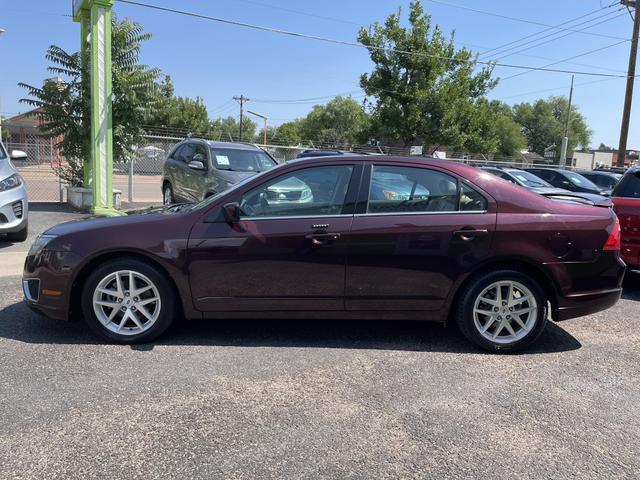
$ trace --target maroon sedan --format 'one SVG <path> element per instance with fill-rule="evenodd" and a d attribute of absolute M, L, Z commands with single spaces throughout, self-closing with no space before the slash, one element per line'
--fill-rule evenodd
<path fill-rule="evenodd" d="M 184 204 L 121 217 L 95 219 L 58 225 L 37 238 L 25 263 L 23 287 L 27 305 L 56 320 L 83 316 L 93 331 L 111 341 L 126 343 L 150 341 L 162 333 L 178 315 L 193 318 L 408 319 L 456 322 L 466 337 L 487 350 L 513 351 L 529 345 L 542 333 L 548 316 L 560 321 L 612 307 L 619 300 L 625 267 L 620 257 L 620 229 L 612 208 L 548 199 L 472 167 L 444 161 L 390 157 L 344 156 L 293 161 L 243 181 L 229 190 L 195 204 Z"/>

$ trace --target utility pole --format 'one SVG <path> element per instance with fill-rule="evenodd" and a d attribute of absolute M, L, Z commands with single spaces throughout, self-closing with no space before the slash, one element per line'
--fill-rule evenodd
<path fill-rule="evenodd" d="M 574 79 L 574 75 L 572 75 L 571 80 L 570 94 L 569 97 L 567 113 L 565 123 L 563 140 L 562 141 L 560 161 L 560 166 L 563 170 L 566 166 L 566 161 L 568 145 L 568 138 L 570 121 L 572 101 Z"/>
<path fill-rule="evenodd" d="M 256 111 L 247 110 L 248 113 L 258 117 L 262 119 L 264 123 L 263 132 L 263 145 L 267 145 L 267 125 L 268 117 L 265 115 L 255 112 Z"/>
<path fill-rule="evenodd" d="M 626 155 L 629 126 L 635 76 L 636 62 L 638 43 L 638 38 L 640 30 L 640 1 L 620 0 L 620 3 L 628 8 L 631 7 L 635 10 L 633 30 L 631 41 L 631 47 L 628 66 L 625 97 L 621 127 L 620 139 L 618 151 L 617 165 L 623 167 Z"/>
<path fill-rule="evenodd" d="M 243 107 L 245 102 L 249 101 L 249 99 L 243 95 L 239 95 L 241 96 L 235 96 L 234 95 L 233 100 L 239 102 L 240 108 L 239 137 L 239 141 L 241 142 L 242 141 L 243 133 Z"/>

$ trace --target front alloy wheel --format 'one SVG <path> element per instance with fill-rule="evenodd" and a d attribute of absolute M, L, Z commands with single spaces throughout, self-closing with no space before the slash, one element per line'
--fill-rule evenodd
<path fill-rule="evenodd" d="M 172 205 L 174 203 L 172 188 L 171 186 L 167 184 L 164 188 L 163 191 L 163 204 L 166 206 Z"/>
<path fill-rule="evenodd" d="M 166 274 L 150 263 L 137 258 L 126 258 L 109 261 L 99 266 L 86 280 L 82 294 L 82 309 L 86 322 L 93 332 L 110 341 L 121 343 L 133 343 L 151 341 L 165 331 L 171 324 L 176 314 L 175 288 L 170 282 Z"/>
<path fill-rule="evenodd" d="M 100 281 L 94 291 L 93 300 L 93 309 L 97 318 L 106 329 L 121 335 L 137 335 L 150 329 L 157 320 L 160 314 L 162 306 L 158 289 L 150 279 L 141 273 L 130 270 L 121 270 L 109 274 Z"/>

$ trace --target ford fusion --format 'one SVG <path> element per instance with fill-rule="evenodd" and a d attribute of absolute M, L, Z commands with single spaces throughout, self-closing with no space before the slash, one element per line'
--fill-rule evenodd
<path fill-rule="evenodd" d="M 548 319 L 560 321 L 604 310 L 619 301 L 625 265 L 620 256 L 620 225 L 610 206 L 548 199 L 475 168 L 446 161 L 375 156 L 338 156 L 291 161 L 245 180 L 196 204 L 182 204 L 116 218 L 100 218 L 61 224 L 45 232 L 34 243 L 25 262 L 23 288 L 27 305 L 49 317 L 64 320 L 82 317 L 96 334 L 109 341 L 124 343 L 145 342 L 155 339 L 178 317 L 195 318 L 406 319 L 456 323 L 467 339 L 490 351 L 514 351 L 532 344 L 543 332 Z"/>

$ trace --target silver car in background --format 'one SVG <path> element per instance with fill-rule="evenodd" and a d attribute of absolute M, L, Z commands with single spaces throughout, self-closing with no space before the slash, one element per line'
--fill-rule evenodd
<path fill-rule="evenodd" d="M 4 145 L 0 142 L 0 236 L 6 233 L 6 239 L 12 242 L 20 242 L 26 240 L 28 232 L 28 204 L 27 193 L 23 179 L 17 171 L 11 160 L 23 160 L 27 158 L 26 153 L 18 150 L 13 150 L 10 157 Z"/>

